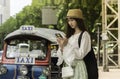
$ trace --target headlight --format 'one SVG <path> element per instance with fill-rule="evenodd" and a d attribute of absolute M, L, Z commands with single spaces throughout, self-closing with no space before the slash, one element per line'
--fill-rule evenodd
<path fill-rule="evenodd" d="M 7 68 L 4 66 L 0 66 L 0 75 L 5 74 L 7 72 Z"/>
<path fill-rule="evenodd" d="M 26 66 L 25 65 L 21 65 L 23 66 L 20 66 L 19 71 L 20 69 L 20 74 L 22 75 L 26 75 L 28 72 L 28 70 Z"/>
<path fill-rule="evenodd" d="M 43 68 L 43 74 L 47 75 L 47 77 L 50 73 L 50 69 L 49 68 L 45 68 L 44 70 Z"/>

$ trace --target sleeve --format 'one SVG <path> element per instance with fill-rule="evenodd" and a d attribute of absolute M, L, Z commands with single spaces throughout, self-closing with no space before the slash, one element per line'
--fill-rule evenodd
<path fill-rule="evenodd" d="M 63 60 L 63 56 L 61 51 L 60 48 L 59 48 L 57 52 L 57 55 L 58 59 L 57 64 L 58 66 L 62 64 Z"/>
<path fill-rule="evenodd" d="M 78 46 L 78 48 L 74 48 L 75 54 L 76 54 L 75 58 L 78 59 L 83 59 L 88 53 L 91 49 L 91 39 L 89 33 L 85 31 L 82 36 L 81 41 L 80 49 Z"/>

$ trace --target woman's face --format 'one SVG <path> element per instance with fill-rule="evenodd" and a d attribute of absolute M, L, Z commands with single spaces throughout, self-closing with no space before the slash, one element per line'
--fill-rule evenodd
<path fill-rule="evenodd" d="M 69 18 L 68 19 L 68 24 L 69 24 L 71 28 L 75 29 L 77 27 L 77 23 L 75 19 Z"/>

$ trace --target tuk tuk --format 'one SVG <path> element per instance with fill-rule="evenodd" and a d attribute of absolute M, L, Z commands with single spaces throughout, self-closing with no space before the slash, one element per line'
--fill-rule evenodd
<path fill-rule="evenodd" d="M 2 57 L 1 61 L 2 65 L 0 65 L 0 79 L 57 79 L 57 77 L 51 77 L 58 75 L 59 71 L 58 72 L 59 67 L 56 71 L 57 71 L 56 75 L 51 75 L 54 74 L 52 71 L 51 66 L 52 66 L 58 67 L 55 65 L 51 65 L 54 64 L 56 60 L 54 60 L 54 58 L 57 59 L 54 54 L 53 61 L 52 61 L 51 52 L 51 51 L 55 50 L 53 49 L 55 48 L 51 49 L 51 46 L 55 45 L 53 46 L 57 45 L 55 33 L 61 33 L 63 35 L 64 33 L 60 31 L 46 28 L 35 28 L 34 26 L 30 25 L 23 25 L 17 30 L 7 35 L 4 40 L 4 45 Z M 53 53 L 57 52 L 55 51 L 54 51 Z"/>

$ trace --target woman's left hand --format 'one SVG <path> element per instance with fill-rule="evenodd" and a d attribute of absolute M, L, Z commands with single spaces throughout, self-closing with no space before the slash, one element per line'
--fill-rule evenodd
<path fill-rule="evenodd" d="M 60 47 L 61 49 L 65 48 L 63 47 L 66 46 L 68 42 L 68 40 L 69 39 L 65 38 L 58 37 L 57 40 Z"/>

